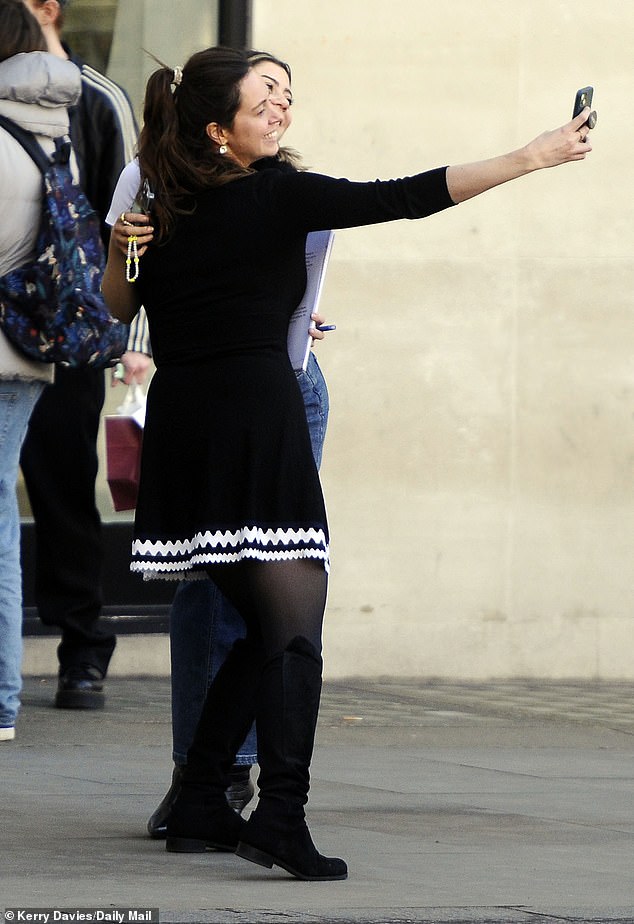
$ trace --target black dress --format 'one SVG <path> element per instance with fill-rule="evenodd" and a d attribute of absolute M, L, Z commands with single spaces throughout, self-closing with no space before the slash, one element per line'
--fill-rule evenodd
<path fill-rule="evenodd" d="M 164 245 L 151 247 L 143 258 L 138 286 L 148 317 L 156 371 L 149 389 L 140 486 L 135 525 L 132 568 L 148 578 L 188 578 L 204 576 L 211 565 L 249 559 L 267 561 L 310 557 L 329 565 L 327 520 L 319 479 L 313 458 L 302 398 L 286 349 L 288 322 L 305 289 L 305 244 L 308 231 L 357 226 L 405 218 L 421 218 L 452 205 L 443 168 L 413 177 L 376 183 L 352 183 L 314 174 L 264 170 L 202 193 L 192 214 L 179 218 L 176 231 Z"/>

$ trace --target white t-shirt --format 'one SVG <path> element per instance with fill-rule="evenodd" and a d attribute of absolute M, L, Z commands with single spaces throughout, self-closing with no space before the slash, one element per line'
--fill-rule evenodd
<path fill-rule="evenodd" d="M 141 183 L 138 159 L 136 158 L 125 166 L 121 173 L 114 191 L 109 211 L 106 217 L 106 224 L 113 226 L 122 212 L 130 210 L 133 203 L 138 194 Z"/>
<path fill-rule="evenodd" d="M 114 191 L 109 211 L 106 217 L 106 223 L 112 227 L 122 212 L 130 210 L 140 188 L 140 171 L 138 160 L 134 159 L 123 168 Z M 128 350 L 145 353 L 151 356 L 151 351 L 149 339 L 149 333 L 145 311 L 141 308 L 131 326 L 131 334 L 128 346 Z"/>

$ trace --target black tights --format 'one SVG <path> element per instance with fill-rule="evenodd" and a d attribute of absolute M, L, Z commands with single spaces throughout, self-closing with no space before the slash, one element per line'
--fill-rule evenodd
<path fill-rule="evenodd" d="M 283 651 L 296 636 L 304 636 L 320 654 L 323 618 L 327 591 L 327 574 L 321 562 L 305 558 L 270 562 L 244 560 L 233 564 L 213 566 L 207 571 L 225 597 L 233 604 L 245 621 L 248 639 L 261 646 L 267 659 Z"/>

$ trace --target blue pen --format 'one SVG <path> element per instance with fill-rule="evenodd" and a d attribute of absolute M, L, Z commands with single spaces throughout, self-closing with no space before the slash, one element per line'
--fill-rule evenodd
<path fill-rule="evenodd" d="M 328 331 L 332 331 L 336 330 L 336 325 L 332 324 L 328 325 L 323 324 L 325 325 L 317 325 L 316 328 L 317 330 L 325 332 Z"/>

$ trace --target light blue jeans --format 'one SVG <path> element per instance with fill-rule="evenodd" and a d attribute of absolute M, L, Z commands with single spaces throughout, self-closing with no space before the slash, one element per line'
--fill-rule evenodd
<path fill-rule="evenodd" d="M 225 599 L 211 579 L 180 583 L 171 607 L 170 620 L 173 758 L 176 764 L 185 764 L 189 747 L 192 740 L 205 699 L 208 687 L 236 639 L 245 635 L 245 626 L 239 614 Z M 306 372 L 298 372 L 298 381 L 303 395 L 313 452 L 317 467 L 320 466 L 329 410 L 329 400 L 325 380 L 314 356 L 311 352 Z M 251 765 L 257 762 L 257 743 L 253 727 L 235 759 L 238 764 Z"/>
<path fill-rule="evenodd" d="M 22 583 L 20 557 L 20 525 L 16 489 L 20 452 L 33 408 L 44 386 L 43 381 L 14 379 L 0 379 L 0 727 L 14 727 L 20 706 L 22 651 Z"/>

